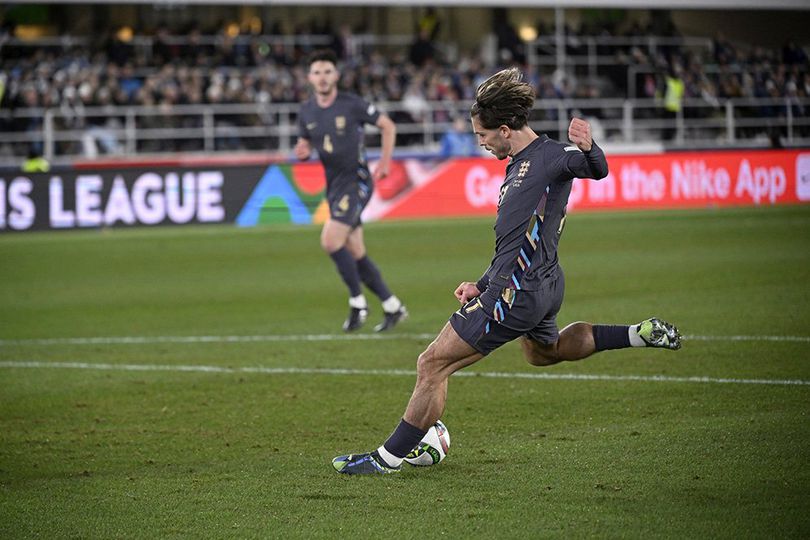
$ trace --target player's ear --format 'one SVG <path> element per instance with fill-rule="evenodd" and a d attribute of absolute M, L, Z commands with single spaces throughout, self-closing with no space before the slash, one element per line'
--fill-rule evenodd
<path fill-rule="evenodd" d="M 510 135 L 512 130 L 506 125 L 502 125 L 498 127 L 500 135 L 504 138 L 509 138 Z"/>

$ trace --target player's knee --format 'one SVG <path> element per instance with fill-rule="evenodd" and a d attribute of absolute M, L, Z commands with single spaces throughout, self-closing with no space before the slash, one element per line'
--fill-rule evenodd
<path fill-rule="evenodd" d="M 544 346 L 537 342 L 525 337 L 522 342 L 524 355 L 529 364 L 540 367 L 552 365 L 561 362 L 557 345 Z"/>
<path fill-rule="evenodd" d="M 526 357 L 527 362 L 532 365 L 538 367 L 549 366 L 560 362 L 561 359 L 556 355 L 552 355 L 545 353 L 536 352 L 531 354 L 527 354 Z"/>
<path fill-rule="evenodd" d="M 340 250 L 343 246 L 338 240 L 330 238 L 321 238 L 321 246 L 324 251 L 328 254 L 334 253 L 336 251 Z"/>
<path fill-rule="evenodd" d="M 428 348 L 418 356 L 416 365 L 417 371 L 417 376 L 421 376 L 428 373 L 430 368 L 432 353 Z"/>
<path fill-rule="evenodd" d="M 436 356 L 431 346 L 427 349 L 421 353 L 417 359 L 417 378 L 422 380 L 431 379 L 437 374 L 439 368 Z"/>

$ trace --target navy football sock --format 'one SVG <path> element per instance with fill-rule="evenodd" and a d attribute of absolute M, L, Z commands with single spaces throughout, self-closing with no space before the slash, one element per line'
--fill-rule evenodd
<path fill-rule="evenodd" d="M 376 265 L 368 256 L 364 256 L 363 258 L 357 261 L 357 267 L 360 278 L 364 284 L 382 300 L 386 300 L 393 295 L 382 278 L 381 273 Z"/>
<path fill-rule="evenodd" d="M 402 419 L 397 427 L 385 442 L 383 446 L 386 450 L 395 456 L 400 458 L 404 457 L 417 446 L 427 431 L 412 425 Z"/>
<path fill-rule="evenodd" d="M 362 293 L 357 264 L 347 249 L 344 247 L 334 252 L 330 253 L 330 256 L 333 260 L 339 273 L 349 289 L 351 297 L 356 297 Z"/>
<path fill-rule="evenodd" d="M 628 330 L 630 326 L 624 325 L 592 325 L 595 351 L 600 351 L 614 349 L 619 349 L 631 347 Z"/>

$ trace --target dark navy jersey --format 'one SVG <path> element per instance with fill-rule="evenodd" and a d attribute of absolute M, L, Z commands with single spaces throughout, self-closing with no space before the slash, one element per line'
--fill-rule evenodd
<path fill-rule="evenodd" d="M 573 177 L 603 179 L 609 172 L 604 152 L 594 143 L 589 153 L 584 153 L 575 146 L 561 143 L 542 135 L 513 157 L 507 167 L 505 180 L 501 185 L 495 229 L 495 253 L 489 268 L 478 282 L 479 290 L 486 291 L 481 297 L 486 307 L 492 307 L 505 289 L 522 290 L 538 290 L 545 278 L 555 274 L 558 264 L 557 246 L 564 225 L 567 201 L 571 191 Z"/>
<path fill-rule="evenodd" d="M 324 166 L 327 183 L 327 197 L 333 193 L 339 193 L 359 181 L 370 184 L 364 144 L 364 124 L 376 124 L 380 114 L 376 108 L 358 96 L 352 94 L 339 92 L 333 104 L 326 108 L 320 108 L 314 97 L 302 105 L 298 118 L 299 136 L 308 140 L 317 151 Z"/>

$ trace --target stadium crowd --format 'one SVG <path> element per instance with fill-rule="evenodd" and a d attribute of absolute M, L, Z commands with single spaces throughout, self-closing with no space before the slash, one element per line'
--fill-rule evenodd
<path fill-rule="evenodd" d="M 13 111 L 28 108 L 58 108 L 63 129 L 85 130 L 103 153 L 118 153 L 122 146 L 109 128 L 122 128 L 121 106 L 155 106 L 167 110 L 176 105 L 223 104 L 292 104 L 301 102 L 308 93 L 303 59 L 314 46 L 293 45 L 258 35 L 230 35 L 222 30 L 212 39 L 195 26 L 173 35 L 166 27 L 155 30 L 150 47 L 140 47 L 115 35 L 100 43 L 66 46 L 32 47 L 4 46 L 0 68 L 0 130 L 10 133 L 41 130 L 42 115 L 14 116 Z M 698 98 L 707 104 L 700 115 L 720 114 L 721 98 L 761 97 L 788 98 L 796 118 L 809 113 L 797 100 L 810 96 L 810 71 L 806 52 L 792 41 L 779 50 L 738 46 L 718 35 L 705 53 L 674 45 L 651 50 L 642 46 L 614 47 L 610 51 L 619 61 L 599 81 L 574 73 L 543 73 L 530 66 L 522 66 L 541 99 L 616 97 L 663 98 L 675 87 L 678 100 Z M 393 119 L 401 123 L 451 122 L 456 114 L 465 112 L 476 86 L 497 68 L 526 61 L 525 46 L 508 27 L 498 32 L 500 66 L 486 65 L 475 53 L 444 61 L 434 32 L 418 32 L 411 46 L 387 52 L 361 47 L 349 27 L 333 32 L 327 29 L 303 29 L 327 35 L 344 62 L 341 85 L 373 102 L 400 102 Z M 166 127 L 200 128 L 200 116 L 155 115 L 138 117 L 138 129 Z M 273 118 L 236 116 L 217 119 L 218 125 L 273 123 Z M 237 149 L 251 145 L 237 137 L 219 139 L 220 148 Z M 775 116 L 786 113 L 784 104 L 751 111 L 752 115 Z M 201 150 L 199 140 L 173 141 L 177 151 Z M 568 28 L 569 36 L 604 35 L 609 31 L 584 28 L 577 32 Z M 627 88 L 627 65 L 639 68 L 635 88 Z M 615 36 L 642 36 L 651 30 L 635 26 Z M 448 102 L 445 112 L 430 111 L 429 101 Z M 157 150 L 149 145 L 165 146 L 165 142 L 139 142 L 138 151 Z M 101 107 L 101 115 L 84 114 L 88 107 Z M 568 54 L 582 54 L 575 45 L 569 45 Z M 408 145 L 407 134 L 403 134 L 397 144 Z M 548 28 L 539 28 L 540 35 L 549 35 Z"/>

